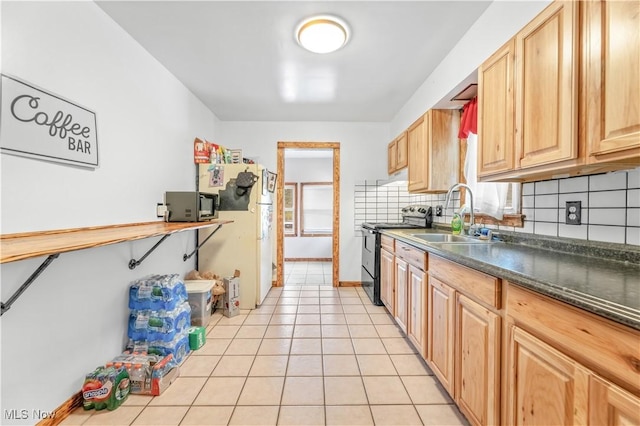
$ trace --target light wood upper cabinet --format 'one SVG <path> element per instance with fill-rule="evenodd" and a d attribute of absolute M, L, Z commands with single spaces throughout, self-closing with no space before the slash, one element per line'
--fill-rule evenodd
<path fill-rule="evenodd" d="M 427 113 L 411 125 L 408 130 L 408 155 L 409 153 L 408 176 L 409 180 L 408 185 L 409 192 L 418 191 L 428 186 L 428 177 L 430 161 L 428 149 L 427 148 L 428 144 L 427 140 L 426 129 L 430 115 Z"/>
<path fill-rule="evenodd" d="M 392 174 L 396 172 L 397 170 L 397 143 L 395 139 L 394 141 L 390 142 L 388 146 L 388 174 Z"/>
<path fill-rule="evenodd" d="M 583 92 L 586 96 L 583 101 L 584 109 L 586 146 L 592 162 L 605 162 L 610 161 L 637 164 L 640 159 L 640 1 L 612 1 L 592 0 L 583 2 L 584 14 L 584 73 Z"/>
<path fill-rule="evenodd" d="M 388 174 L 392 174 L 408 166 L 407 132 L 405 131 L 388 145 Z"/>
<path fill-rule="evenodd" d="M 409 179 L 408 188 L 409 192 L 435 193 L 446 192 L 451 185 L 458 182 L 459 164 L 459 146 L 457 134 L 459 128 L 460 116 L 459 112 L 454 110 L 435 110 L 431 109 L 408 128 L 408 173 Z"/>
<path fill-rule="evenodd" d="M 554 2 L 535 18 L 516 35 L 515 42 L 516 64 L 515 68 L 516 82 L 516 145 L 519 149 L 519 168 L 526 168 L 573 159 L 578 156 L 577 122 L 578 48 L 579 35 L 578 30 L 578 2 Z"/>
<path fill-rule="evenodd" d="M 401 170 L 408 166 L 408 146 L 407 133 L 405 130 L 396 140 L 397 150 L 397 157 L 396 170 Z"/>
<path fill-rule="evenodd" d="M 455 381 L 455 399 L 460 408 L 473 425 L 499 425 L 500 401 L 500 350 L 501 346 L 500 335 L 501 319 L 499 315 L 489 310 L 462 294 L 457 294 L 456 311 L 456 332 Z"/>
<path fill-rule="evenodd" d="M 513 327 L 511 330 L 509 374 L 510 388 L 508 392 L 507 413 L 507 425 L 587 425 L 588 373 L 572 360 L 532 335 L 517 327 Z"/>
<path fill-rule="evenodd" d="M 478 73 L 479 88 L 478 99 L 478 176 L 484 176 L 513 170 L 515 165 L 514 140 L 514 122 L 515 118 L 514 105 L 514 63 L 515 41 L 511 40 L 480 66 Z"/>
<path fill-rule="evenodd" d="M 583 1 L 554 1 L 479 68 L 479 117 L 478 176 L 481 181 L 537 181 L 562 176 L 598 173 L 635 167 L 640 163 L 640 30 L 640 3 L 636 0 L 624 1 L 587 0 Z M 511 139 L 514 143 L 513 158 L 509 152 Z"/>

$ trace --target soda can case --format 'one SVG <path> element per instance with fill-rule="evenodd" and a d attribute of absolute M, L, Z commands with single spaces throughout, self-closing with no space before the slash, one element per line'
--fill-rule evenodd
<path fill-rule="evenodd" d="M 233 317 L 239 314 L 240 310 L 239 305 L 240 305 L 239 296 L 239 277 L 229 277 L 223 279 L 223 284 L 225 291 L 223 295 L 223 312 L 224 316 L 229 317 Z"/>

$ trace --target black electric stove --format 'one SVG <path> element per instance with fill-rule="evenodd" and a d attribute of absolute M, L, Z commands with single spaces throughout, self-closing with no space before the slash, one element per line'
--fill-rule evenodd
<path fill-rule="evenodd" d="M 361 225 L 363 237 L 362 248 L 362 265 L 361 270 L 362 286 L 374 305 L 383 305 L 380 296 L 380 261 L 381 239 L 380 231 L 386 229 L 431 228 L 433 218 L 431 206 L 417 205 L 410 205 L 402 209 L 402 221 L 393 223 L 384 222 L 376 223 L 366 222 Z"/>

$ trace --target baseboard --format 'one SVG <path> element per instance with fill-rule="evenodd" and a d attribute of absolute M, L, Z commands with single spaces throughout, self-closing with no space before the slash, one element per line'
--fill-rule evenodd
<path fill-rule="evenodd" d="M 54 426 L 58 425 L 65 419 L 74 411 L 78 408 L 82 406 L 83 399 L 82 396 L 82 392 L 80 391 L 74 395 L 57 408 L 54 411 L 51 416 L 44 419 L 37 423 L 37 426 Z"/>
<path fill-rule="evenodd" d="M 340 281 L 339 283 L 339 287 L 361 287 L 361 281 Z"/>
<path fill-rule="evenodd" d="M 289 262 L 312 262 L 310 261 L 319 262 L 331 262 L 333 258 L 285 258 L 284 261 Z"/>

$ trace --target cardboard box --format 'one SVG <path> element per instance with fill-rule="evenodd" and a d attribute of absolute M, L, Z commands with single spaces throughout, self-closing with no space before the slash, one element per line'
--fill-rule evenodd
<path fill-rule="evenodd" d="M 229 317 L 234 317 L 240 313 L 239 303 L 240 305 L 239 296 L 239 274 L 237 270 L 236 276 L 224 278 L 223 280 L 223 284 L 225 291 L 223 295 L 223 312 L 224 316 Z"/>
<path fill-rule="evenodd" d="M 195 138 L 194 143 L 194 163 L 198 164 L 201 163 L 210 163 L 211 147 L 209 143 L 198 138 Z"/>
<path fill-rule="evenodd" d="M 168 388 L 179 376 L 179 368 L 171 354 L 163 357 L 158 355 L 128 351 L 114 358 L 112 364 L 122 364 L 127 366 L 130 375 L 131 385 L 131 394 L 138 394 L 158 396 Z"/>

